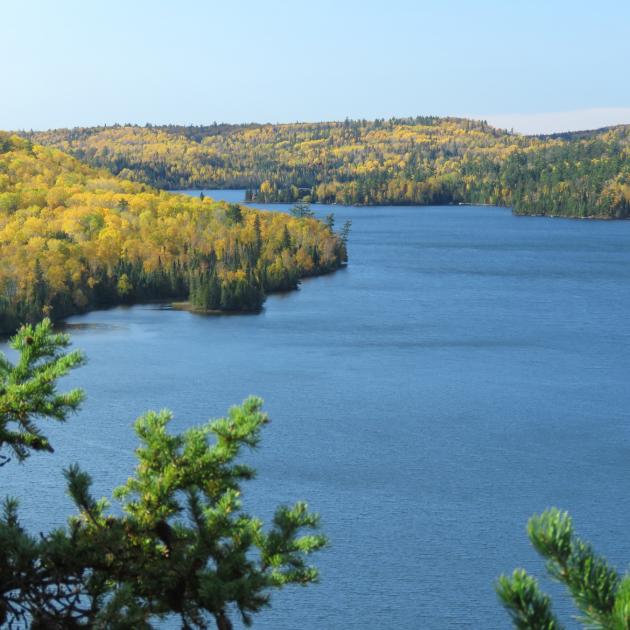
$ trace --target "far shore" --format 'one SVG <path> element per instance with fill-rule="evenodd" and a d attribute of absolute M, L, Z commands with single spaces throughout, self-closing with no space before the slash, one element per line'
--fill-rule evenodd
<path fill-rule="evenodd" d="M 600 215 L 591 215 L 583 217 L 558 214 L 536 213 L 522 213 L 514 212 L 513 207 L 484 203 L 460 202 L 456 202 L 441 204 L 428 204 L 391 202 L 379 204 L 374 203 L 366 204 L 342 204 L 335 202 L 327 203 L 315 201 L 317 202 L 307 202 L 316 205 L 320 205 L 363 208 L 361 207 L 385 207 L 389 206 L 396 207 L 449 207 L 458 206 L 489 207 L 501 209 L 510 210 L 514 216 L 521 217 L 529 217 L 563 219 L 597 221 L 619 221 L 630 220 L 630 216 L 626 217 L 615 217 Z M 256 204 L 259 205 L 267 205 L 290 206 L 300 203 L 304 203 L 304 200 L 288 201 L 243 200 L 235 203 L 246 205 Z M 192 188 L 190 189 L 164 189 L 167 192 L 178 194 L 186 194 L 190 191 L 202 192 L 207 191 L 212 198 L 211 192 L 215 190 L 233 190 L 238 191 L 244 189 L 230 188 Z"/>

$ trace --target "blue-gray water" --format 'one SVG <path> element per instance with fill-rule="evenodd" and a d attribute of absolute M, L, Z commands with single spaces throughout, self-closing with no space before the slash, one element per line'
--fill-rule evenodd
<path fill-rule="evenodd" d="M 578 530 L 623 570 L 630 557 L 627 523 L 630 512 L 630 324 L 630 222 L 595 222 L 513 217 L 508 210 L 480 207 L 405 207 L 353 208 L 314 206 L 321 215 L 333 209 L 339 224 L 348 217 L 353 221 L 348 269 L 304 283 L 299 292 L 269 298 L 262 315 L 205 317 L 148 306 L 114 309 L 69 319 L 75 344 L 87 353 L 90 363 L 67 380 L 89 392 L 83 411 L 67 425 L 51 431 L 58 452 L 0 469 L 5 493 L 21 495 L 25 519 L 37 531 L 62 522 L 71 507 L 62 490 L 61 467 L 77 460 L 94 475 L 99 494 L 124 481 L 133 464 L 132 420 L 146 408 L 173 408 L 176 430 L 223 413 L 227 407 L 253 393 L 263 397 L 273 421 L 266 430 L 260 451 L 252 458 L 260 473 L 244 494 L 249 510 L 268 517 L 276 504 L 304 498 L 320 513 L 331 548 L 315 559 L 321 570 L 321 585 L 274 595 L 273 608 L 258 617 L 255 626 L 265 630 L 499 628 L 509 625 L 492 589 L 496 575 L 522 565 L 542 577 L 544 566 L 526 542 L 525 525 L 530 514 L 555 504 L 572 512 Z M 206 193 L 240 201 L 238 192 Z"/>

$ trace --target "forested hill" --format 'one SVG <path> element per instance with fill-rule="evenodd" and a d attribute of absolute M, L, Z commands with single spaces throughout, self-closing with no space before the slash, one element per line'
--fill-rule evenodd
<path fill-rule="evenodd" d="M 339 267 L 346 257 L 344 240 L 333 232 L 331 221 L 327 225 L 311 217 L 259 211 L 221 202 L 171 194 L 113 176 L 109 171 L 94 169 L 57 150 L 33 144 L 28 140 L 0 132 L 0 333 L 12 332 L 22 322 L 39 320 L 44 314 L 57 318 L 97 306 L 144 300 L 189 297 L 195 307 L 206 310 L 246 311 L 260 309 L 267 292 L 295 288 L 300 277 L 327 272 Z"/>
<path fill-rule="evenodd" d="M 424 204 L 479 203 L 512 206 L 516 213 L 623 218 L 630 214 L 630 126 L 553 136 L 523 136 L 496 129 L 480 121 L 452 118 L 419 117 L 410 119 L 269 125 L 215 125 L 199 127 L 163 126 L 124 126 L 66 129 L 28 134 L 35 141 L 54 146 L 96 166 L 105 167 L 121 177 L 167 189 L 190 188 L 247 188 L 260 201 L 313 201 L 348 204 Z"/>

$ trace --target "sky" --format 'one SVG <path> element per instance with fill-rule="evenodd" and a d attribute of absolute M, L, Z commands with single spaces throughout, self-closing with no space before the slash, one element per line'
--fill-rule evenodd
<path fill-rule="evenodd" d="M 267 0 L 0 0 L 2 23 L 0 42 L 0 129 L 38 129 L 120 123 L 201 124 L 216 122 L 287 122 L 425 115 L 468 116 L 528 134 L 630 123 L 630 84 L 627 66 L 630 55 L 630 2 L 626 0 L 545 0 L 337 1 Z"/>

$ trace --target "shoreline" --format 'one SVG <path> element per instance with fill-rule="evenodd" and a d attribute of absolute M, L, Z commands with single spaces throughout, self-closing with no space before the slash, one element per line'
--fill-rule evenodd
<path fill-rule="evenodd" d="M 168 299 L 150 299 L 138 301 L 95 305 L 95 307 L 68 313 L 58 318 L 49 316 L 55 328 L 63 328 L 68 318 L 100 311 L 105 311 L 121 307 L 130 307 L 146 305 L 161 305 L 163 310 L 171 310 L 184 311 L 200 315 L 217 316 L 257 315 L 263 312 L 264 304 L 258 310 L 242 310 L 200 309 L 193 307 L 188 299 L 166 298 Z M 265 294 L 265 298 L 271 295 L 287 294 L 299 291 L 302 281 L 314 279 L 318 277 L 332 274 L 347 267 L 349 263 L 345 262 L 333 269 L 323 270 L 318 273 L 302 275 L 299 279 L 298 285 L 294 288 L 271 291 Z M 16 334 L 19 328 L 10 332 L 0 330 L 0 342 L 7 341 Z"/>
<path fill-rule="evenodd" d="M 577 216 L 558 214 L 536 213 L 516 213 L 512 207 L 486 203 L 458 202 L 439 204 L 428 204 L 400 202 L 359 204 L 343 204 L 335 202 L 329 203 L 316 201 L 308 203 L 312 205 L 337 206 L 347 208 L 414 207 L 455 207 L 459 206 L 486 207 L 510 210 L 513 216 L 522 217 L 550 218 L 595 221 L 623 221 L 630 220 L 630 216 L 626 217 L 614 217 L 602 215 Z M 234 203 L 246 205 L 263 205 L 292 206 L 299 203 L 306 203 L 302 200 L 288 201 L 242 200 Z M 188 189 L 160 189 L 173 194 L 187 194 L 182 190 L 207 191 L 239 191 L 243 188 L 192 188 Z"/>

